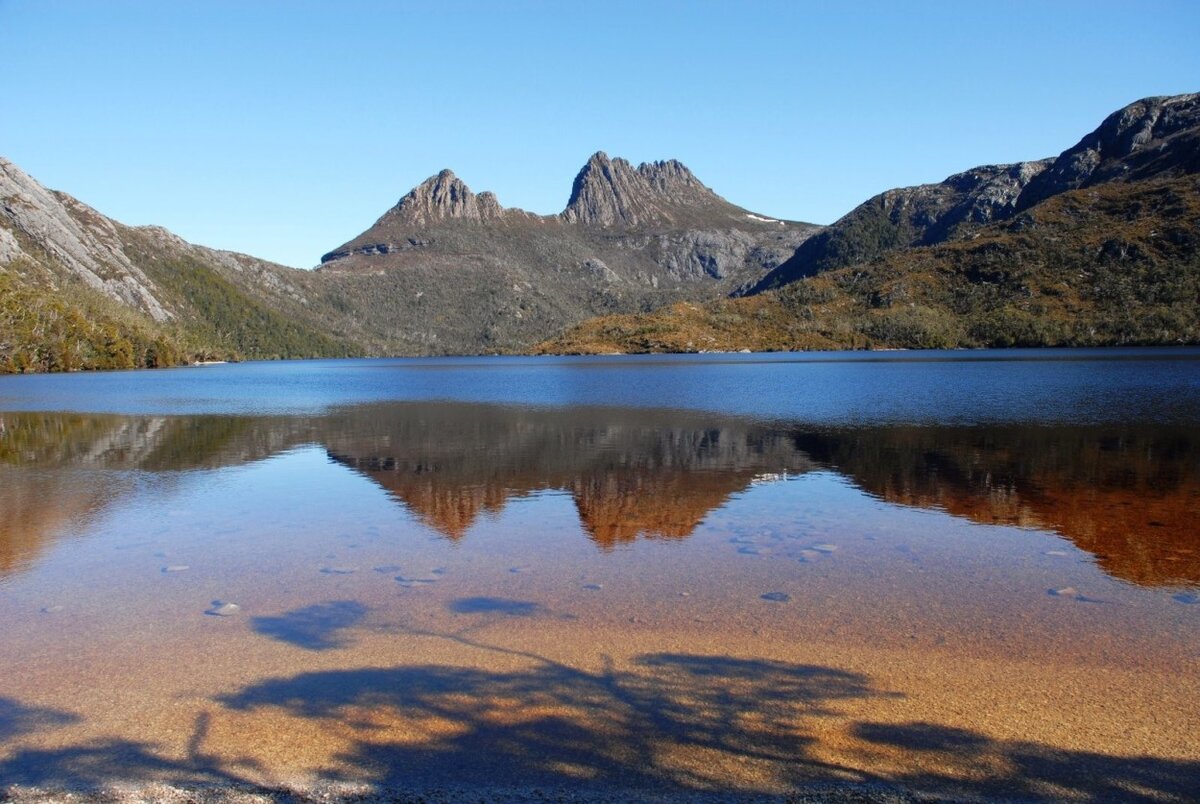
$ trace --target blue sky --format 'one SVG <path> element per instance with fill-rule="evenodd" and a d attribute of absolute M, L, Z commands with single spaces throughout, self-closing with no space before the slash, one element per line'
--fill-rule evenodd
<path fill-rule="evenodd" d="M 123 223 L 162 225 L 195 242 L 304 267 L 366 228 L 412 186 L 447 166 L 477 191 L 493 190 L 503 204 L 551 214 L 565 206 L 574 175 L 594 150 L 636 162 L 677 157 L 729 201 L 770 216 L 829 223 L 881 189 L 934 181 L 974 165 L 1046 157 L 1074 144 L 1108 113 L 1140 97 L 1200 90 L 1200 2 L 813 3 L 793 2 L 357 2 L 0 0 L 0 47 L 4 90 L 0 108 L 0 152 L 48 186 L 67 191 Z"/>

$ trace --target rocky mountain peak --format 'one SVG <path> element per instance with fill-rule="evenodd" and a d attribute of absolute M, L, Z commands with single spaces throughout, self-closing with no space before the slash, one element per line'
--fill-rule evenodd
<path fill-rule="evenodd" d="M 449 169 L 444 169 L 437 174 L 427 179 L 404 196 L 388 214 L 407 223 L 426 225 L 437 221 L 449 219 L 484 220 L 501 217 L 504 211 L 492 193 L 477 195 Z"/>
<path fill-rule="evenodd" d="M 672 222 L 677 216 L 675 211 L 683 207 L 723 202 L 711 190 L 698 181 L 687 167 L 675 160 L 644 163 L 635 168 L 626 159 L 611 159 L 602 150 L 592 155 L 574 179 L 570 198 L 561 218 L 569 222 L 600 226 L 635 226 L 648 223 Z"/>
<path fill-rule="evenodd" d="M 1108 116 L 1100 126 L 1054 160 L 1051 166 L 1030 182 L 1018 201 L 1017 207 L 1023 210 L 1058 193 L 1111 181 L 1133 181 L 1151 177 L 1167 177 L 1200 172 L 1200 92 L 1186 95 L 1150 97 L 1136 101 Z"/>

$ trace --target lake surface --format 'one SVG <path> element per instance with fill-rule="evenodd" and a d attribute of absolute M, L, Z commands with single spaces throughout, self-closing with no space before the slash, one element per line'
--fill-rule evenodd
<path fill-rule="evenodd" d="M 402 791 L 466 797 L 556 791 L 585 796 L 783 794 L 835 784 L 972 796 L 1091 800 L 1194 800 L 1200 773 L 1200 349 L 1131 349 L 587 358 L 485 358 L 257 363 L 147 372 L 0 378 L 0 784 L 85 790 L 117 784 L 252 785 L 343 793 Z"/>

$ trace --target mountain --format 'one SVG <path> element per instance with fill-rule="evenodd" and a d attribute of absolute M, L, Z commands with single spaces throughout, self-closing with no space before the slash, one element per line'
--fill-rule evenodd
<path fill-rule="evenodd" d="M 280 266 L 245 255 L 191 245 L 160 227 L 128 227 L 107 217 L 69 195 L 48 190 L 7 160 L 0 159 L 0 371 L 61 370 L 169 365 L 196 359 L 345 355 L 363 348 L 353 332 L 339 332 L 339 319 L 322 302 L 322 296 L 310 273 Z"/>
<path fill-rule="evenodd" d="M 1056 158 L 1013 165 L 987 166 L 957 174 L 938 184 L 887 191 L 871 199 L 799 246 L 795 254 L 739 298 L 674 305 L 644 315 L 599 317 L 538 346 L 542 352 L 588 352 L 959 347 L 1200 343 L 1200 94 L 1141 100 L 1109 116 L 1096 130 Z"/>
<path fill-rule="evenodd" d="M 800 246 L 796 253 L 747 291 L 751 294 L 775 288 L 824 271 L 866 262 L 892 251 L 944 242 L 968 227 L 1006 218 L 1015 211 L 1018 200 L 1029 183 L 1049 166 L 1050 160 L 1003 165 L 982 166 L 952 176 L 937 184 L 889 190 L 873 197 Z"/>
<path fill-rule="evenodd" d="M 679 299 L 713 299 L 762 278 L 819 227 L 756 216 L 721 199 L 675 160 L 633 166 L 598 152 L 577 174 L 567 208 L 558 216 L 542 216 L 502 207 L 492 193 L 475 194 L 452 171 L 442 171 L 409 192 L 362 235 L 328 254 L 317 272 L 296 270 L 244 255 L 190 244 L 160 227 L 128 227 L 64 193 L 48 190 L 7 160 L 0 160 L 0 372 L 169 365 L 203 359 L 469 353 L 525 350 L 540 339 L 600 312 L 648 310 Z"/>
<path fill-rule="evenodd" d="M 638 165 L 597 152 L 576 175 L 566 208 L 559 215 L 543 216 L 501 206 L 493 193 L 475 193 L 449 170 L 443 170 L 406 194 L 367 231 L 323 256 L 318 270 L 335 305 L 357 311 L 375 331 L 393 338 L 397 349 L 406 353 L 469 353 L 523 350 L 571 324 L 602 313 L 650 310 L 674 301 L 714 299 L 755 282 L 794 253 L 796 247 L 820 227 L 759 216 L 723 200 L 676 160 Z"/>
<path fill-rule="evenodd" d="M 731 205 L 675 160 L 638 164 L 596 152 L 576 175 L 563 212 L 543 216 L 501 205 L 494 193 L 476 193 L 447 169 L 408 192 L 362 234 L 325 254 L 317 271 L 296 270 L 240 254 L 190 244 L 160 227 L 126 227 L 65 193 L 48 190 L 7 160 L 0 159 L 0 371 L 41 371 L 170 365 L 202 359 L 545 352 L 667 351 L 1200 343 L 1200 94 L 1147 98 L 1115 112 L 1075 145 L 1052 159 L 973 168 L 934 184 L 890 190 L 868 200 L 829 227 L 774 219 Z"/>
<path fill-rule="evenodd" d="M 932 245 L 968 235 L 979 226 L 1007 219 L 1060 193 L 1107 183 L 1183 176 L 1200 172 L 1200 94 L 1142 99 L 1108 116 L 1099 127 L 1056 158 L 1005 165 L 982 166 L 951 176 L 940 183 L 888 190 L 868 200 L 805 243 L 792 256 L 751 289 L 750 294 L 776 288 L 819 272 L 867 262 L 886 253 L 906 248 Z"/>

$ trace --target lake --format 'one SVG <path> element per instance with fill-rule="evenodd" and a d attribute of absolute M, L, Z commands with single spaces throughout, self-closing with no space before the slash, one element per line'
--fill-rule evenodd
<path fill-rule="evenodd" d="M 1072 800 L 1195 800 L 1200 771 L 1200 349 L 1147 349 L 300 361 L 93 374 L 0 377 L 0 783 L 19 796 L 33 789 L 93 790 L 131 783 L 152 798 L 176 788 L 252 786 L 337 796 L 405 793 L 447 798 L 783 796 L 799 792 Z"/>

